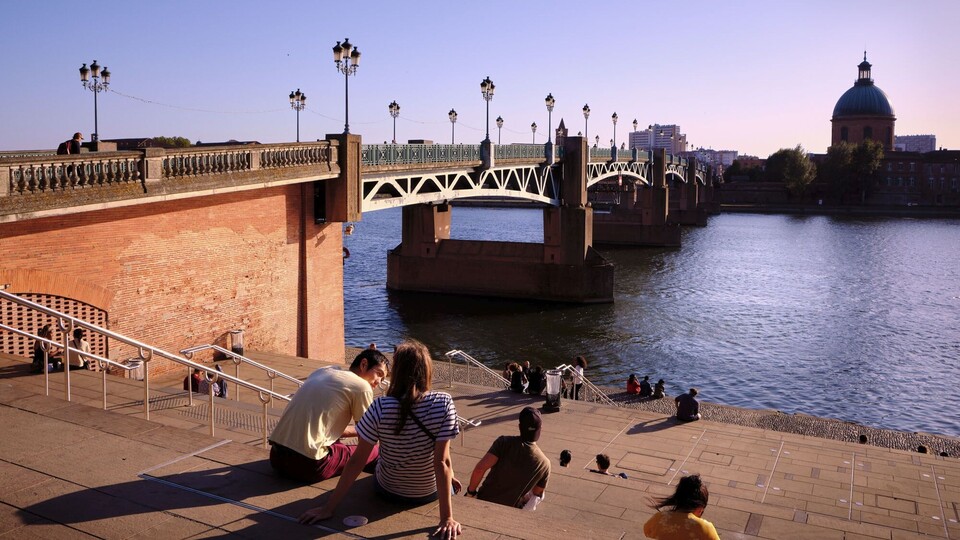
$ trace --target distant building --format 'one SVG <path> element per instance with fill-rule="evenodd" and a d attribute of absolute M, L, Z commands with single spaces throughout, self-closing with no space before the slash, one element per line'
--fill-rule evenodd
<path fill-rule="evenodd" d="M 716 170 L 721 170 L 731 166 L 738 158 L 738 151 L 732 150 L 718 150 L 699 148 L 699 149 L 682 152 L 680 155 L 684 157 L 694 157 L 700 162 L 708 165 L 712 167 Z"/>
<path fill-rule="evenodd" d="M 894 137 L 894 148 L 898 151 L 927 153 L 925 152 L 932 152 L 936 150 L 936 135 L 903 135 Z"/>
<path fill-rule="evenodd" d="M 866 140 L 876 140 L 882 143 L 886 151 L 894 149 L 894 137 L 895 113 L 885 93 L 875 85 L 871 75 L 871 64 L 867 62 L 865 51 L 863 62 L 858 65 L 858 78 L 853 86 L 844 93 L 836 103 L 831 120 L 832 124 L 831 146 L 843 141 L 858 144 Z"/>
<path fill-rule="evenodd" d="M 662 125 L 656 124 L 648 126 L 648 129 L 629 133 L 628 145 L 630 149 L 636 148 L 644 150 L 654 150 L 662 148 L 666 150 L 668 154 L 675 155 L 687 151 L 687 135 L 680 133 L 679 125 Z"/>

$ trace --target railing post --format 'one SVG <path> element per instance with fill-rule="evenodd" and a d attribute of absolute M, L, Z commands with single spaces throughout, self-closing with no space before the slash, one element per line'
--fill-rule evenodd
<path fill-rule="evenodd" d="M 103 409 L 106 411 L 108 407 L 107 402 L 107 370 L 104 365 L 101 369 L 102 381 L 103 403 Z M 97 362 L 99 363 L 99 359 Z"/>
<path fill-rule="evenodd" d="M 207 377 L 208 385 L 208 392 L 210 404 L 209 411 L 210 424 L 210 428 L 209 432 L 211 437 L 215 436 L 215 408 L 213 387 L 213 383 L 209 379 L 209 373 L 205 373 L 205 377 Z"/>
<path fill-rule="evenodd" d="M 141 168 L 141 176 L 143 184 L 146 185 L 161 181 L 163 177 L 163 162 L 166 155 L 166 150 L 162 148 L 145 148 L 141 157 L 139 165 Z"/>
<path fill-rule="evenodd" d="M 144 373 L 144 405 L 145 419 L 148 420 L 150 419 L 149 399 L 149 370 L 145 361 L 143 365 Z"/>
<path fill-rule="evenodd" d="M 480 149 L 480 155 L 482 164 L 482 168 L 493 168 L 495 165 L 495 145 L 489 140 L 485 140 L 481 142 Z"/>
<path fill-rule="evenodd" d="M 9 195 L 11 178 L 10 175 L 10 168 L 7 166 L 2 166 L 0 169 L 0 197 L 3 197 Z"/>
<path fill-rule="evenodd" d="M 191 368 L 187 365 L 187 380 L 186 378 L 187 383 L 188 401 L 188 406 L 192 407 L 194 405 L 193 400 L 193 388 L 192 372 Z"/>

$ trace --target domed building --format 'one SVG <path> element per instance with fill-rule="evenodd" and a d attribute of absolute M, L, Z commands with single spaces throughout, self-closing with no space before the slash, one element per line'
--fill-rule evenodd
<path fill-rule="evenodd" d="M 895 114 L 886 94 L 874 84 L 871 74 L 871 64 L 867 62 L 865 51 L 863 62 L 858 65 L 858 78 L 853 87 L 847 90 L 837 102 L 832 114 L 832 136 L 831 145 L 844 141 L 857 144 L 869 139 L 877 140 L 882 143 L 886 151 L 893 150 Z"/>

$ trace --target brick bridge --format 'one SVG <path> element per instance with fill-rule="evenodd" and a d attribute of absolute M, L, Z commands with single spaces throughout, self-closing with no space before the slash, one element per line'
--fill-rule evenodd
<path fill-rule="evenodd" d="M 224 342 L 228 329 L 247 329 L 249 347 L 323 359 L 343 357 L 343 300 L 342 223 L 360 220 L 363 212 L 403 206 L 403 241 L 388 256 L 388 288 L 581 302 L 612 302 L 613 268 L 593 247 L 594 242 L 639 245 L 679 245 L 679 224 L 705 224 L 712 197 L 711 173 L 691 161 L 643 152 L 589 148 L 582 137 L 566 137 L 555 148 L 542 145 L 362 145 L 359 135 L 334 135 L 320 142 L 86 153 L 65 156 L 46 153 L 0 154 L 0 249 L 4 254 L 0 285 L 68 312 L 104 319 L 112 329 L 175 350 L 200 343 Z M 450 200 L 477 196 L 518 198 L 543 203 L 544 239 L 543 244 L 450 240 Z M 17 313 L 4 311 L 0 319 L 17 318 Z"/>

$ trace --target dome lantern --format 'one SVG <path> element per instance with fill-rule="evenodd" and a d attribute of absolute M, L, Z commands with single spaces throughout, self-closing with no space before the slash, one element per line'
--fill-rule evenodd
<path fill-rule="evenodd" d="M 855 84 L 872 84 L 873 82 L 871 78 L 871 69 L 872 65 L 867 61 L 866 56 L 866 51 L 864 51 L 864 58 L 863 62 L 858 65 L 858 79 Z"/>

